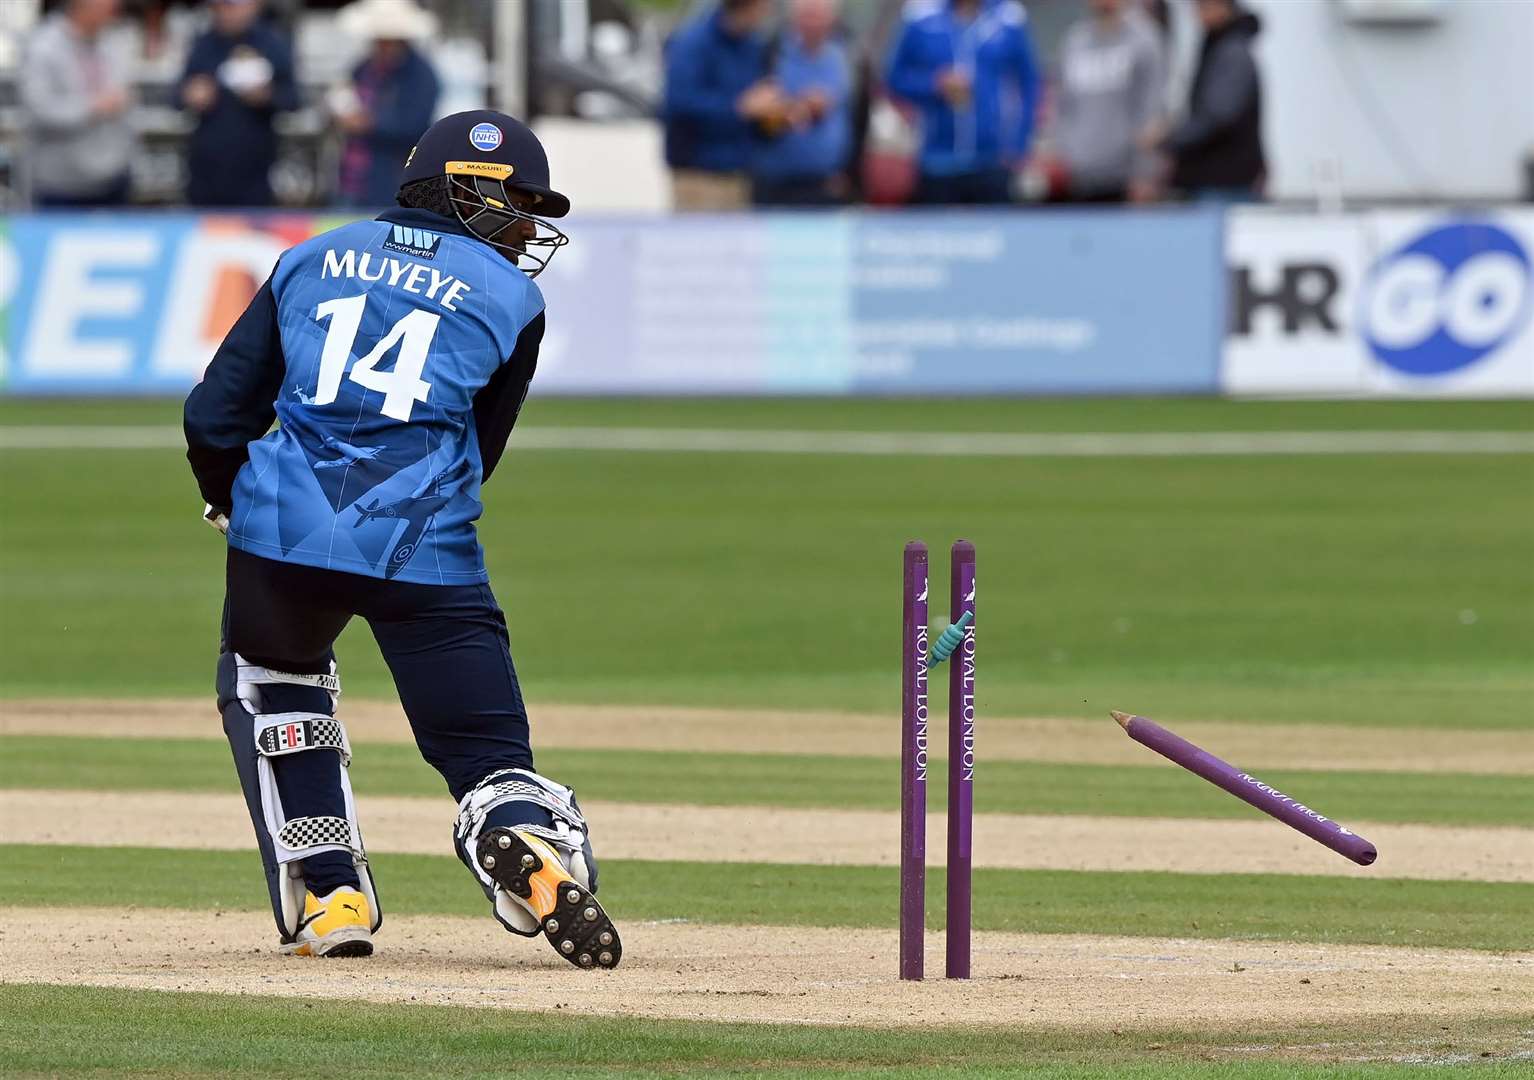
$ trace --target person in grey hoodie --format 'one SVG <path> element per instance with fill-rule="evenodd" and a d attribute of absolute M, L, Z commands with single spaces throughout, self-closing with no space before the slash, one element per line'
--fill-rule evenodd
<path fill-rule="evenodd" d="M 130 162 L 137 140 L 129 118 L 131 59 L 125 51 L 115 48 L 106 31 L 117 15 L 119 0 L 72 0 L 48 17 L 30 39 L 20 73 L 20 97 L 30 136 L 26 164 L 35 203 L 46 208 L 122 204 L 128 199 Z"/>
<path fill-rule="evenodd" d="M 1073 25 L 1062 39 L 1054 137 L 1055 153 L 1066 177 L 1065 201 L 1096 202 L 1148 201 L 1155 197 L 1159 160 L 1141 146 L 1142 138 L 1159 124 L 1164 107 L 1166 64 L 1161 40 L 1150 20 L 1126 0 L 1087 0 L 1091 15 Z"/>

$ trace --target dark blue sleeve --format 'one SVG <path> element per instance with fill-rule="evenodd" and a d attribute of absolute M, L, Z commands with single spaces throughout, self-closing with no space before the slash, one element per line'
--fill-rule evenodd
<path fill-rule="evenodd" d="M 275 299 L 269 277 L 223 340 L 198 385 L 192 390 L 184 405 L 183 425 L 188 448 L 186 453 L 205 502 L 216 507 L 229 509 L 235 476 L 248 459 L 248 444 L 264 436 L 275 420 L 275 403 L 285 371 Z"/>
<path fill-rule="evenodd" d="M 1258 80 L 1255 62 L 1248 51 L 1227 41 L 1209 56 L 1201 87 L 1203 92 L 1191 101 L 1189 113 L 1167 136 L 1166 145 L 1175 152 L 1184 152 L 1204 146 L 1229 130 L 1236 124 L 1258 91 Z"/>
<path fill-rule="evenodd" d="M 545 326 L 545 315 L 541 311 L 520 332 L 512 355 L 496 371 L 473 399 L 473 410 L 482 466 L 482 480 L 488 480 L 503 454 L 506 443 L 519 415 L 535 371 L 539 349 Z"/>
<path fill-rule="evenodd" d="M 886 73 L 885 83 L 892 94 L 913 104 L 927 106 L 942 101 L 936 85 L 936 72 L 918 56 L 918 43 L 920 32 L 915 21 L 907 21 L 902 28 L 901 33 L 891 54 Z"/>
<path fill-rule="evenodd" d="M 418 57 L 406 70 L 408 75 L 402 82 L 397 93 L 389 96 L 385 104 L 372 115 L 372 134 L 383 140 L 401 143 L 413 143 L 430 125 L 435 112 L 439 89 L 439 81 L 430 63 Z"/>
<path fill-rule="evenodd" d="M 271 109 L 278 111 L 290 111 L 298 109 L 301 104 L 299 90 L 297 85 L 291 49 L 281 37 L 273 34 L 267 48 L 267 57 L 273 68 Z"/>
<path fill-rule="evenodd" d="M 1027 25 L 1017 27 L 1014 52 L 1015 75 L 1020 97 L 1017 137 L 1017 152 L 1020 157 L 1027 155 L 1032 139 L 1040 95 L 1040 75 Z"/>
<path fill-rule="evenodd" d="M 665 110 L 668 117 L 709 121 L 720 125 L 745 124 L 736 111 L 736 94 L 712 85 L 705 45 L 693 35 L 687 34 L 674 40 L 667 54 L 665 97 Z"/>
<path fill-rule="evenodd" d="M 212 75 L 217 68 L 216 49 L 209 35 L 202 35 L 195 39 L 188 53 L 184 69 L 177 87 L 176 104 L 180 104 L 182 91 L 187 80 L 196 75 Z"/>

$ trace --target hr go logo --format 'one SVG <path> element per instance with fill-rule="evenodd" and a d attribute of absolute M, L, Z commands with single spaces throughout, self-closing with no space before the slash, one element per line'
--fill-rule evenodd
<path fill-rule="evenodd" d="M 1363 335 L 1374 355 L 1387 366 L 1409 375 L 1428 376 L 1448 373 L 1470 366 L 1518 334 L 1528 321 L 1533 299 L 1530 256 L 1516 237 L 1493 224 L 1458 222 L 1430 230 L 1379 261 L 1364 290 L 1361 322 Z"/>

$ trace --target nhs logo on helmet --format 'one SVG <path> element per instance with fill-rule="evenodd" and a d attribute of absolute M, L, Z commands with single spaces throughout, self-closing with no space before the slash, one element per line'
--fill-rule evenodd
<path fill-rule="evenodd" d="M 1378 260 L 1364 284 L 1359 311 L 1359 331 L 1372 354 L 1383 365 L 1404 375 L 1423 377 L 1446 375 L 1471 367 L 1520 335 L 1528 324 L 1534 305 L 1530 254 L 1518 237 L 1498 225 L 1487 222 L 1456 221 L 1429 228 Z"/>

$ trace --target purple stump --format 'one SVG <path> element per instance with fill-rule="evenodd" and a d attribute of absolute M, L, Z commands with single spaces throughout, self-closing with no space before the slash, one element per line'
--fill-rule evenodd
<path fill-rule="evenodd" d="M 971 955 L 973 790 L 975 697 L 975 549 L 973 543 L 960 539 L 951 548 L 951 623 L 956 623 L 967 611 L 972 617 L 963 641 L 949 662 L 948 820 L 946 880 L 946 972 L 947 978 L 969 979 Z"/>
<path fill-rule="evenodd" d="M 1378 853 L 1373 844 L 1360 836 L 1146 718 L 1115 711 L 1110 714 L 1133 739 L 1330 849 L 1361 865 L 1367 866 L 1375 862 Z"/>
<path fill-rule="evenodd" d="M 903 560 L 901 785 L 900 900 L 899 929 L 899 978 L 906 981 L 923 979 L 925 871 L 926 782 L 928 758 L 928 551 L 924 544 L 914 541 L 905 544 Z"/>

